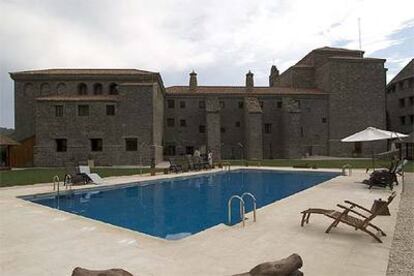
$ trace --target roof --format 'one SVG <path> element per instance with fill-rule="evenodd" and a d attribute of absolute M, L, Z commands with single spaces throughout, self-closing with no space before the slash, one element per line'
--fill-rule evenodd
<path fill-rule="evenodd" d="M 56 69 L 50 69 L 32 70 L 24 71 L 12 72 L 12 74 L 17 75 L 69 75 L 77 74 L 76 75 L 80 74 L 93 75 L 136 75 L 149 74 L 153 74 L 156 72 L 144 71 L 146 70 L 130 69 L 83 69 L 79 68 L 75 69 L 58 68 Z"/>
<path fill-rule="evenodd" d="M 35 99 L 38 101 L 86 101 L 84 102 L 91 101 L 118 101 L 118 97 L 111 95 L 103 95 L 87 96 L 89 95 L 81 96 L 77 95 L 73 96 L 69 96 L 64 95 L 60 96 L 53 96 L 39 97 Z"/>
<path fill-rule="evenodd" d="M 166 88 L 167 94 L 191 95 L 204 94 L 247 94 L 246 87 L 244 86 L 197 86 L 196 91 L 190 91 L 188 86 L 174 86 Z M 297 95 L 302 95 L 306 94 L 315 95 L 322 95 L 327 94 L 317 89 L 301 88 L 279 87 L 253 87 L 253 91 L 249 92 L 248 94 L 264 94 Z"/>
<path fill-rule="evenodd" d="M 414 57 L 399 73 L 389 82 L 387 86 L 396 82 L 412 77 L 414 77 Z"/>
<path fill-rule="evenodd" d="M 361 50 L 355 50 L 343 48 L 333 47 L 324 46 L 324 47 L 317 48 L 312 51 L 329 51 L 340 52 L 338 51 L 345 52 L 365 52 Z"/>
<path fill-rule="evenodd" d="M 18 145 L 20 144 L 11 138 L 7 136 L 3 135 L 0 134 L 0 145 Z"/>

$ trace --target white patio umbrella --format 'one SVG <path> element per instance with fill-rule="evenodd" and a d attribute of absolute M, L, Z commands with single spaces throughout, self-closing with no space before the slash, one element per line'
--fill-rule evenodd
<path fill-rule="evenodd" d="M 388 131 L 372 127 L 369 127 L 364 130 L 358 132 L 342 139 L 341 138 L 341 142 L 365 142 L 376 141 L 392 139 L 401 139 L 409 136 L 407 135 L 396 132 Z M 374 157 L 374 153 L 372 150 L 372 157 L 373 169 L 375 169 Z"/>

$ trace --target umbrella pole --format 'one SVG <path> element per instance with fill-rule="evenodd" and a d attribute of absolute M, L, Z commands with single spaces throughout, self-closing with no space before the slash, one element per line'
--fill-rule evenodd
<path fill-rule="evenodd" d="M 372 143 L 371 142 L 372 157 L 372 166 L 374 172 L 375 170 L 375 161 L 374 148 Z"/>

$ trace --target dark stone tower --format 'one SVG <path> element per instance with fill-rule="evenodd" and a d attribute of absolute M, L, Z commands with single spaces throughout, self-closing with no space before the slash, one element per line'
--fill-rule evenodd
<path fill-rule="evenodd" d="M 189 87 L 190 91 L 195 91 L 197 87 L 197 72 L 196 74 L 193 70 L 190 74 Z"/>
<path fill-rule="evenodd" d="M 249 70 L 249 71 L 246 75 L 246 90 L 247 92 L 251 92 L 253 91 L 254 83 L 254 77 L 253 79 L 254 74 Z"/>
<path fill-rule="evenodd" d="M 272 65 L 269 77 L 269 86 L 272 87 L 276 86 L 276 81 L 279 76 L 279 72 L 276 66 L 274 65 Z"/>

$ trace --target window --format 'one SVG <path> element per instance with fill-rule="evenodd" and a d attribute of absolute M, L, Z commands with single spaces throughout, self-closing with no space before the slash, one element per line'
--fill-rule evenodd
<path fill-rule="evenodd" d="M 244 107 L 244 102 L 243 101 L 239 101 L 238 104 L 239 109 L 243 109 Z"/>
<path fill-rule="evenodd" d="M 221 133 L 225 133 L 226 131 L 227 130 L 223 127 L 220 128 Z"/>
<path fill-rule="evenodd" d="M 55 140 L 56 144 L 56 152 L 66 152 L 67 150 L 67 139 L 57 139 Z"/>
<path fill-rule="evenodd" d="M 321 119 L 322 123 L 326 123 L 327 121 L 327 119 L 328 118 L 324 117 Z"/>
<path fill-rule="evenodd" d="M 399 88 L 399 90 L 403 90 L 404 88 L 404 81 L 400 81 L 398 84 Z"/>
<path fill-rule="evenodd" d="M 282 108 L 282 101 L 278 101 L 277 104 L 277 108 Z"/>
<path fill-rule="evenodd" d="M 414 78 L 410 78 L 408 81 L 408 87 L 410 88 L 414 87 Z"/>
<path fill-rule="evenodd" d="M 225 102 L 224 101 L 220 101 L 219 104 L 221 109 L 224 109 L 225 107 Z"/>
<path fill-rule="evenodd" d="M 184 109 L 185 107 L 186 109 L 186 102 L 184 101 L 180 101 L 180 108 Z"/>
<path fill-rule="evenodd" d="M 180 127 L 186 127 L 187 125 L 186 124 L 186 120 L 185 119 L 181 119 L 180 122 Z"/>
<path fill-rule="evenodd" d="M 125 147 L 126 151 L 137 151 L 138 147 L 138 145 L 137 138 L 125 138 Z"/>
<path fill-rule="evenodd" d="M 271 132 L 271 126 L 273 126 L 269 123 L 266 123 L 264 126 L 264 131 L 266 134 L 270 134 Z"/>
<path fill-rule="evenodd" d="M 235 125 L 236 127 L 240 127 L 241 125 L 240 121 L 236 121 Z"/>
<path fill-rule="evenodd" d="M 194 151 L 194 147 L 192 146 L 187 146 L 186 149 L 186 154 L 188 154 L 193 155 Z"/>
<path fill-rule="evenodd" d="M 103 140 L 101 139 L 90 139 L 91 151 L 97 152 L 102 151 L 103 147 Z"/>
<path fill-rule="evenodd" d="M 78 116 L 89 116 L 89 105 L 79 105 L 78 108 Z"/>
<path fill-rule="evenodd" d="M 304 137 L 304 131 L 303 127 L 300 127 L 300 136 L 303 137 Z"/>
<path fill-rule="evenodd" d="M 199 101 L 199 108 L 201 109 L 205 109 L 205 101 Z"/>
<path fill-rule="evenodd" d="M 109 94 L 112 95 L 117 95 L 118 93 L 118 85 L 115 83 L 111 83 L 109 87 Z"/>
<path fill-rule="evenodd" d="M 205 126 L 206 125 L 200 125 L 199 128 L 199 133 L 205 133 L 205 129 L 206 131 Z"/>
<path fill-rule="evenodd" d="M 171 109 L 175 108 L 175 101 L 170 99 L 171 100 L 167 100 L 167 107 Z"/>
<path fill-rule="evenodd" d="M 400 119 L 400 123 L 401 125 L 405 125 L 406 121 L 405 120 L 405 116 L 401 116 L 399 117 Z"/>
<path fill-rule="evenodd" d="M 101 83 L 95 83 L 94 86 L 94 94 L 97 95 L 101 95 L 103 91 L 103 87 Z"/>
<path fill-rule="evenodd" d="M 55 116 L 58 117 L 63 117 L 63 105 L 55 105 Z"/>
<path fill-rule="evenodd" d="M 362 152 L 362 143 L 360 142 L 355 142 L 354 145 L 354 149 L 353 153 L 356 154 L 361 154 Z"/>
<path fill-rule="evenodd" d="M 174 127 L 175 125 L 175 119 L 173 118 L 167 118 L 167 126 L 170 127 Z"/>
<path fill-rule="evenodd" d="M 78 94 L 81 95 L 87 95 L 87 85 L 84 83 L 80 83 L 78 86 Z"/>
<path fill-rule="evenodd" d="M 106 115 L 110 116 L 114 116 L 115 114 L 115 105 L 106 105 Z"/>
<path fill-rule="evenodd" d="M 410 119 L 410 123 L 413 124 L 414 122 L 414 115 L 412 114 L 413 115 L 409 115 Z"/>
<path fill-rule="evenodd" d="M 414 96 L 410 96 L 409 99 L 410 105 L 414 105 Z"/>
<path fill-rule="evenodd" d="M 263 101 L 259 101 L 260 107 L 263 108 L 264 104 L 264 102 Z"/>
<path fill-rule="evenodd" d="M 399 107 L 404 107 L 405 105 L 405 99 L 403 98 L 401 99 L 399 99 Z"/>
<path fill-rule="evenodd" d="M 164 154 L 168 156 L 175 156 L 176 154 L 176 149 L 175 145 L 167 145 L 165 149 L 165 150 Z"/>

